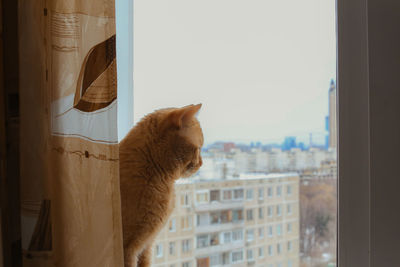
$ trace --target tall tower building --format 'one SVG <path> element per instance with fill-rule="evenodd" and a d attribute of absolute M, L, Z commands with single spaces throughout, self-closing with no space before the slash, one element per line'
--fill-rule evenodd
<path fill-rule="evenodd" d="M 336 148 L 337 146 L 337 130 L 336 109 L 336 86 L 334 80 L 332 79 L 330 84 L 329 93 L 329 147 L 332 148 Z"/>

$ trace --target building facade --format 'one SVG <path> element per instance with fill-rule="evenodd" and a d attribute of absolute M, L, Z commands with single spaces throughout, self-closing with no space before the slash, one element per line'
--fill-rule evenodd
<path fill-rule="evenodd" d="M 203 179 L 195 178 L 179 180 L 176 185 L 176 207 L 168 222 L 155 241 L 153 256 L 153 267 L 193 267 L 228 266 L 299 267 L 299 176 L 295 173 L 281 173 L 279 174 L 248 174 L 222 179 Z"/>

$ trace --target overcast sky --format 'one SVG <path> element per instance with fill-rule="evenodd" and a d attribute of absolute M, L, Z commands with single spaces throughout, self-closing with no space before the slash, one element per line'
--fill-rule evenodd
<path fill-rule="evenodd" d="M 270 141 L 279 140 L 288 135 L 300 135 L 305 136 L 310 132 L 324 132 L 324 119 L 328 112 L 328 92 L 330 80 L 336 77 L 335 0 L 203 0 L 199 1 L 185 0 L 135 0 L 134 5 L 134 118 L 135 122 L 148 113 L 159 108 L 200 103 L 204 104 L 199 117 L 204 131 L 206 144 L 218 140 L 249 141 Z"/>

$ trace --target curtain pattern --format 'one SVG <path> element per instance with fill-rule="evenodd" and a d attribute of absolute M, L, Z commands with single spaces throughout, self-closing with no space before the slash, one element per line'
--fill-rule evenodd
<path fill-rule="evenodd" d="M 114 0 L 44 0 L 40 1 L 20 0 L 21 115 L 21 209 L 23 258 L 25 266 L 69 266 L 74 267 L 107 266 L 114 267 L 123 266 L 122 234 L 120 208 L 117 126 L 117 90 L 115 38 L 115 9 Z"/>

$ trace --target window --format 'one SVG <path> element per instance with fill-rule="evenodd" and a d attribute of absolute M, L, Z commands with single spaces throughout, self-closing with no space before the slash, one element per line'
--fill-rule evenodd
<path fill-rule="evenodd" d="M 186 231 L 192 228 L 192 217 L 191 215 L 187 215 L 182 218 L 182 228 L 185 232 Z"/>
<path fill-rule="evenodd" d="M 175 255 L 175 242 L 169 242 L 169 254 L 171 255 Z"/>
<path fill-rule="evenodd" d="M 209 245 L 209 236 L 207 235 L 198 235 L 197 238 L 197 248 L 201 248 L 208 247 Z"/>
<path fill-rule="evenodd" d="M 268 245 L 268 254 L 269 256 L 273 256 L 273 249 L 272 245 Z"/>
<path fill-rule="evenodd" d="M 189 252 L 191 249 L 190 244 L 190 240 L 188 239 L 184 240 L 182 240 L 182 252 L 185 253 Z"/>
<path fill-rule="evenodd" d="M 287 232 L 290 233 L 292 232 L 292 223 L 288 223 L 287 226 Z"/>
<path fill-rule="evenodd" d="M 293 264 L 292 260 L 288 260 L 288 262 L 287 267 L 293 267 Z"/>
<path fill-rule="evenodd" d="M 258 254 L 259 258 L 263 258 L 264 256 L 264 247 L 259 247 L 258 252 Z"/>
<path fill-rule="evenodd" d="M 259 217 L 259 219 L 263 219 L 264 217 L 263 209 L 261 206 L 258 211 Z"/>
<path fill-rule="evenodd" d="M 290 214 L 288 215 L 292 214 L 292 205 L 291 204 L 287 204 L 287 214 Z"/>
<path fill-rule="evenodd" d="M 196 194 L 196 199 L 197 203 L 207 203 L 208 201 L 208 193 L 206 192 L 201 192 Z"/>
<path fill-rule="evenodd" d="M 223 190 L 223 200 L 228 201 L 226 200 L 231 200 L 232 198 L 232 191 L 230 190 Z"/>
<path fill-rule="evenodd" d="M 249 200 L 253 200 L 253 189 L 247 189 L 246 194 L 246 199 Z"/>
<path fill-rule="evenodd" d="M 159 258 L 163 257 L 163 245 L 161 244 L 157 244 L 156 247 L 156 257 Z"/>
<path fill-rule="evenodd" d="M 261 226 L 258 230 L 258 235 L 260 239 L 263 239 L 264 237 L 264 228 L 262 227 Z"/>
<path fill-rule="evenodd" d="M 292 241 L 288 241 L 287 244 L 287 249 L 289 252 L 292 251 Z"/>
<path fill-rule="evenodd" d="M 273 188 L 272 187 L 268 187 L 267 192 L 269 198 L 272 198 L 273 196 Z"/>
<path fill-rule="evenodd" d="M 206 213 L 202 213 L 197 215 L 197 226 L 204 226 L 209 224 L 209 219 L 210 221 L 209 215 Z"/>
<path fill-rule="evenodd" d="M 282 194 L 282 186 L 277 186 L 276 191 L 277 189 L 277 195 L 279 198 Z"/>
<path fill-rule="evenodd" d="M 176 218 L 172 218 L 171 220 L 170 218 L 169 225 L 169 232 L 175 232 L 176 230 Z"/>
<path fill-rule="evenodd" d="M 276 210 L 277 216 L 281 216 L 282 214 L 281 209 L 281 205 L 277 205 L 276 208 Z"/>
<path fill-rule="evenodd" d="M 236 252 L 232 252 L 232 263 L 237 263 L 243 261 L 243 251 L 234 251 Z"/>
<path fill-rule="evenodd" d="M 219 235 L 218 233 L 214 233 L 210 235 L 210 245 L 213 246 L 219 245 L 220 241 L 219 243 Z"/>
<path fill-rule="evenodd" d="M 181 195 L 181 205 L 185 207 L 190 205 L 189 198 L 189 194 L 187 193 L 185 193 Z"/>
<path fill-rule="evenodd" d="M 232 221 L 234 222 L 238 222 L 243 220 L 243 210 L 233 210 L 232 213 Z"/>
<path fill-rule="evenodd" d="M 237 200 L 242 200 L 244 196 L 244 190 L 242 189 L 235 189 L 234 192 L 234 199 Z"/>
<path fill-rule="evenodd" d="M 220 190 L 211 190 L 210 193 L 210 200 L 211 202 L 216 201 L 220 201 Z"/>
<path fill-rule="evenodd" d="M 277 254 L 281 254 L 281 245 L 279 242 L 277 245 Z"/>
<path fill-rule="evenodd" d="M 224 232 L 223 235 L 223 242 L 224 244 L 231 243 L 231 232 Z"/>
<path fill-rule="evenodd" d="M 291 185 L 287 185 L 287 195 L 290 196 L 291 196 L 292 192 L 292 186 Z"/>
<path fill-rule="evenodd" d="M 253 220 L 253 211 L 254 210 L 250 209 L 246 211 L 246 217 L 247 221 L 249 221 Z"/>
<path fill-rule="evenodd" d="M 191 262 L 183 262 L 182 265 L 182 267 L 191 267 Z"/>
<path fill-rule="evenodd" d="M 277 235 L 280 236 L 282 235 L 282 226 L 283 225 L 279 224 L 276 226 L 277 230 Z"/>
<path fill-rule="evenodd" d="M 248 249 L 247 252 L 247 260 L 250 261 L 254 261 L 253 249 L 252 251 L 252 249 Z"/>
<path fill-rule="evenodd" d="M 273 215 L 273 207 L 272 206 L 268 206 L 267 210 L 268 216 L 268 217 L 272 217 Z"/>
<path fill-rule="evenodd" d="M 264 197 L 264 189 L 263 188 L 259 188 L 258 191 L 258 196 L 259 200 L 262 200 Z"/>
<path fill-rule="evenodd" d="M 232 233 L 232 240 L 235 241 L 239 241 L 243 240 L 243 230 L 241 229 L 237 229 L 239 230 L 234 230 Z"/>
<path fill-rule="evenodd" d="M 252 229 L 250 229 L 246 231 L 246 239 L 249 243 L 250 242 L 254 240 L 254 230 Z"/>
<path fill-rule="evenodd" d="M 218 255 L 211 255 L 210 258 L 210 266 L 219 266 L 221 263 L 221 259 L 220 255 L 216 254 Z"/>
<path fill-rule="evenodd" d="M 268 226 L 268 236 L 271 237 L 273 236 L 273 226 Z"/>

